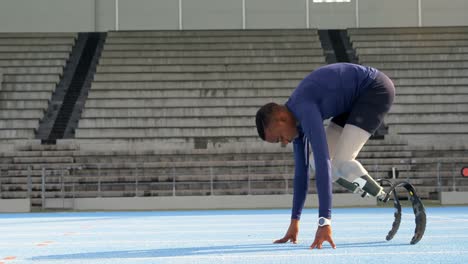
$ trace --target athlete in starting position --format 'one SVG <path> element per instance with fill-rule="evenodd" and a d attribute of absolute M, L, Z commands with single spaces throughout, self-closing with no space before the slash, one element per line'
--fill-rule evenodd
<path fill-rule="evenodd" d="M 256 124 L 259 136 L 266 142 L 287 144 L 293 141 L 295 165 L 294 188 L 291 223 L 284 237 L 274 243 L 296 242 L 299 229 L 299 221 L 309 187 L 309 168 L 316 173 L 316 182 L 319 201 L 319 215 L 318 228 L 311 248 L 322 248 L 322 244 L 326 241 L 336 248 L 332 237 L 331 218 L 332 192 L 332 181 L 336 182 L 352 192 L 372 196 L 383 199 L 386 195 L 381 186 L 373 179 L 362 165 L 355 159 L 363 146 L 380 125 L 393 102 L 395 91 L 393 83 L 386 75 L 374 68 L 346 63 L 337 63 L 318 68 L 306 77 L 297 87 L 284 105 L 269 103 L 260 108 L 256 115 Z M 330 124 L 324 129 L 323 120 L 332 118 Z"/>

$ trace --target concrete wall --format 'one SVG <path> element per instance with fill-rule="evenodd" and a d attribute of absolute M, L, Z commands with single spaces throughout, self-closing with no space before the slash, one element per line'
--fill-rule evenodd
<path fill-rule="evenodd" d="M 418 0 L 412 0 L 359 0 L 359 27 L 395 27 L 418 26 Z"/>
<path fill-rule="evenodd" d="M 218 209 L 248 209 L 271 208 L 291 208 L 292 195 L 249 195 L 237 196 L 233 195 L 231 196 L 192 196 L 170 197 L 138 197 L 106 198 L 86 198 L 66 199 L 50 198 L 46 199 L 46 208 L 71 208 L 75 210 L 175 210 Z M 369 206 L 376 206 L 376 199 L 368 198 L 364 199 L 357 195 L 353 194 L 335 194 L 333 198 L 333 203 L 334 207 Z M 318 204 L 317 195 L 309 195 L 305 206 L 311 208 L 316 208 Z"/>
<path fill-rule="evenodd" d="M 195 1 L 183 1 L 182 14 L 183 21 L 182 22 L 183 29 L 205 29 L 209 28 L 214 29 L 238 29 L 242 28 L 242 1 L 232 0 L 197 0 Z"/>
<path fill-rule="evenodd" d="M 158 29 L 178 29 L 179 22 L 178 9 L 178 1 L 170 0 L 119 0 L 119 29 L 124 30 L 141 29 L 139 30 Z"/>
<path fill-rule="evenodd" d="M 18 213 L 29 212 L 31 211 L 30 206 L 30 199 L 0 199 L 0 213 Z"/>
<path fill-rule="evenodd" d="M 356 27 L 356 4 L 354 0 L 348 3 L 312 3 L 312 0 L 309 6 L 310 13 L 309 24 L 311 28 L 338 29 L 343 28 Z"/>
<path fill-rule="evenodd" d="M 89 30 L 90 29 L 82 30 L 83 31 L 107 31 L 115 28 L 116 13 L 115 10 L 115 0 L 95 0 L 95 29 Z"/>
<path fill-rule="evenodd" d="M 446 1 L 434 0 L 422 0 L 421 5 L 422 17 L 422 21 L 423 25 L 428 26 L 439 26 L 462 25 L 468 25 L 468 17 L 467 13 L 468 9 L 468 0 L 450 0 Z"/>
<path fill-rule="evenodd" d="M 242 4 L 242 0 L 183 0 L 180 9 L 178 0 L 20 0 L 1 0 L 0 5 L 0 32 L 55 32 L 104 31 L 115 30 L 116 26 L 121 30 L 132 30 L 185 29 L 242 29 L 244 25 Z M 314 28 L 383 27 L 395 27 L 418 26 L 419 22 L 418 11 L 418 0 L 353 0 L 349 3 L 314 3 L 309 0 L 309 27 Z M 261 28 L 307 28 L 307 15 L 306 0 L 245 0 L 245 25 L 246 29 Z M 468 8 L 468 0 L 421 0 L 421 20 L 423 26 L 437 26 L 468 25 L 468 17 L 465 13 Z M 183 14 L 179 21 L 179 10 Z"/>
<path fill-rule="evenodd" d="M 93 30 L 95 27 L 95 0 L 82 0 L 78 1 L 74 0 L 0 0 L 0 32 L 72 32 Z"/>
<path fill-rule="evenodd" d="M 306 28 L 306 14 L 305 9 L 306 5 L 304 0 L 290 0 L 286 1 L 282 0 L 246 0 L 246 28 Z"/>
<path fill-rule="evenodd" d="M 441 204 L 444 205 L 464 205 L 468 204 L 468 192 L 441 192 Z"/>

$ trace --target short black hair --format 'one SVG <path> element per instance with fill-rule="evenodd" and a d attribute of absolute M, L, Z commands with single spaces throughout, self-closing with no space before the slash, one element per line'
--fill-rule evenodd
<path fill-rule="evenodd" d="M 265 130 L 269 125 L 271 121 L 272 117 L 272 114 L 278 110 L 279 105 L 273 102 L 266 104 L 259 109 L 256 114 L 256 125 L 258 134 L 262 140 L 266 140 L 265 135 Z"/>

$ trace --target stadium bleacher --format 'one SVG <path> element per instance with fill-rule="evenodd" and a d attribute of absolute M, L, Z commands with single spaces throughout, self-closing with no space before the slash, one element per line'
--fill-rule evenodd
<path fill-rule="evenodd" d="M 425 146 L 468 145 L 467 136 L 468 130 L 468 74 L 468 56 L 468 27 L 442 27 L 438 28 L 404 28 L 352 29 L 348 30 L 352 44 L 361 64 L 373 66 L 381 70 L 391 77 L 395 84 L 397 94 L 394 105 L 391 110 L 386 121 L 389 126 L 389 133 L 403 135 L 413 144 Z"/>
<path fill-rule="evenodd" d="M 49 101 L 61 77 L 65 65 L 74 44 L 76 34 L 72 33 L 0 33 L 0 66 L 3 72 L 3 80 L 0 92 L 0 145 L 10 143 L 19 140 L 34 139 L 36 130 L 48 106 Z"/>
<path fill-rule="evenodd" d="M 314 68 L 326 64 L 316 30 L 255 30 L 253 31 L 189 31 L 149 32 L 112 32 L 108 34 L 98 69 L 88 97 L 84 111 L 76 132 L 76 139 L 84 144 L 89 142 L 93 146 L 109 140 L 114 143 L 131 142 L 143 142 L 140 147 L 161 148 L 206 148 L 257 142 L 255 129 L 251 117 L 255 114 L 256 108 L 268 101 L 285 101 L 292 90 L 302 78 Z"/>
<path fill-rule="evenodd" d="M 214 31 L 163 31 L 109 32 L 89 94 L 78 125 L 75 139 L 59 141 L 57 145 L 28 145 L 0 154 L 1 197 L 8 198 L 32 196 L 34 206 L 41 206 L 43 167 L 47 180 L 45 190 L 47 197 L 102 197 L 192 195 L 281 194 L 292 192 L 293 163 L 291 146 L 285 148 L 260 142 L 255 128 L 254 117 L 258 107 L 270 101 L 284 102 L 301 79 L 315 68 L 326 64 L 317 30 L 218 30 Z M 400 179 L 410 179 L 419 189 L 423 198 L 432 198 L 439 190 L 437 175 L 443 178 L 443 186 L 450 185 L 458 164 L 468 161 L 466 154 L 466 131 L 467 61 L 463 45 L 468 36 L 466 28 L 352 29 L 348 31 L 360 63 L 376 67 L 391 76 L 397 86 L 397 99 L 386 121 L 390 133 L 382 140 L 369 140 L 358 158 L 375 178 L 386 177 L 396 167 Z M 34 138 L 34 130 L 59 79 L 66 57 L 60 48 L 51 53 L 22 55 L 18 48 L 0 53 L 0 68 L 4 68 L 4 78 L 0 102 L 3 128 L 16 128 L 11 124 L 22 124 L 28 131 L 23 137 L 13 136 L 1 140 Z M 21 106 L 6 110 L 8 105 L 41 101 L 42 105 L 29 110 Z M 39 38 L 49 46 L 59 41 L 58 35 Z M 62 45 L 72 48 L 74 35 L 70 33 Z M 10 43 L 12 38 L 0 33 L 0 43 Z M 27 56 L 40 58 L 61 57 L 57 59 L 26 60 Z M 457 178 L 456 184 L 461 191 L 467 185 Z M 38 92 L 36 96 L 23 97 L 27 92 Z M 22 60 L 4 59 L 21 55 Z M 334 185 L 334 192 L 346 191 Z"/>

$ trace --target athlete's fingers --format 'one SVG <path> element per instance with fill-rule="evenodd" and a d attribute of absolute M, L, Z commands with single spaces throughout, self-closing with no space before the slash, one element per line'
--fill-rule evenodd
<path fill-rule="evenodd" d="M 276 243 L 286 243 L 289 239 L 290 238 L 286 236 L 282 238 L 275 241 L 273 242 Z"/>
<path fill-rule="evenodd" d="M 297 244 L 297 239 L 293 237 L 289 240 L 289 241 L 293 243 L 293 244 Z"/>
<path fill-rule="evenodd" d="M 316 247 L 318 243 L 317 239 L 316 241 L 315 239 L 314 241 L 310 247 L 311 247 L 311 249 L 317 248 Z"/>
<path fill-rule="evenodd" d="M 334 250 L 335 248 L 336 250 L 336 246 L 333 240 L 333 239 L 330 238 L 328 241 Z"/>

